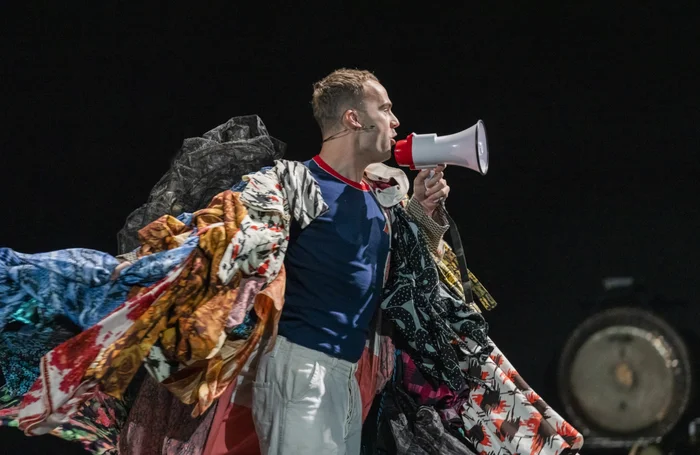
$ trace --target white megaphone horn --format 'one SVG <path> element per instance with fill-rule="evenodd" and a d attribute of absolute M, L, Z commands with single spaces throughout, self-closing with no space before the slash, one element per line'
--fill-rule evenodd
<path fill-rule="evenodd" d="M 440 164 L 453 165 L 469 168 L 484 175 L 488 172 L 489 158 L 486 132 L 483 121 L 479 120 L 474 126 L 457 133 L 444 136 L 438 136 L 434 133 L 426 134 L 417 134 L 413 133 L 404 140 L 400 140 L 396 143 L 394 155 L 398 165 L 415 169 L 423 169 L 435 167 Z"/>

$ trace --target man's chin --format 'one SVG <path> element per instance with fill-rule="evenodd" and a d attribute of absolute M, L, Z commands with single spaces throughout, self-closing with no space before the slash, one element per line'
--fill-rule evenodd
<path fill-rule="evenodd" d="M 391 159 L 392 157 L 392 150 L 388 150 L 388 151 L 378 154 L 378 158 L 377 162 L 383 163 Z"/>
<path fill-rule="evenodd" d="M 392 157 L 392 151 L 390 148 L 390 150 L 382 152 L 374 152 L 371 157 L 371 162 L 376 163 L 382 163 L 387 161 L 391 159 Z"/>

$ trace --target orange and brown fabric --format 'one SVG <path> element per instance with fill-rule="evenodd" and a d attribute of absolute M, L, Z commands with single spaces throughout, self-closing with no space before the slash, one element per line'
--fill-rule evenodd
<path fill-rule="evenodd" d="M 248 340 L 238 342 L 226 341 L 225 324 L 237 296 L 240 275 L 224 285 L 216 274 L 223 255 L 247 213 L 239 198 L 240 193 L 225 191 L 214 197 L 208 207 L 194 213 L 192 225 L 199 231 L 199 244 L 187 260 L 185 268 L 178 279 L 133 325 L 118 341 L 110 346 L 91 367 L 86 376 L 99 380 L 104 391 L 112 396 L 120 397 L 157 341 L 167 358 L 187 366 L 163 383 L 186 404 L 197 403 L 193 411 L 194 416 L 200 415 L 225 391 L 259 341 L 266 327 L 274 330 L 283 304 L 285 274 L 283 269 L 271 284 L 255 296 L 253 309 L 259 321 Z M 167 214 L 138 231 L 142 246 L 138 254 L 142 256 L 178 247 L 193 229 Z"/>

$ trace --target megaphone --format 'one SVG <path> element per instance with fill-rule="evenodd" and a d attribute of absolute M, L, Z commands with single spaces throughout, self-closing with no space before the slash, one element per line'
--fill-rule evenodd
<path fill-rule="evenodd" d="M 469 168 L 484 175 L 488 172 L 489 158 L 486 132 L 483 121 L 479 120 L 474 126 L 457 133 L 444 136 L 438 136 L 434 133 L 426 134 L 417 134 L 413 133 L 403 140 L 399 140 L 396 144 L 394 156 L 399 166 L 409 167 L 413 170 L 431 168 L 439 164 L 454 165 Z"/>

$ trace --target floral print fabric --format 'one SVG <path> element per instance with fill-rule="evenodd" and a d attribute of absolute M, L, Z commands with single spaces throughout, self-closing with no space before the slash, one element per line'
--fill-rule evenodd
<path fill-rule="evenodd" d="M 244 192 L 255 214 L 251 216 L 241 200 L 243 193 L 227 191 L 216 196 L 208 206 L 186 218 L 178 219 L 165 215 L 138 232 L 142 245 L 138 254 L 139 260 L 123 271 L 124 276 L 133 268 L 138 269 L 143 259 L 172 251 L 188 250 L 186 257 L 155 284 L 135 282 L 128 292 L 128 298 L 103 319 L 49 352 L 41 359 L 40 376 L 18 405 L 7 407 L 5 415 L 17 418 L 18 426 L 28 434 L 45 434 L 70 419 L 85 402 L 100 392 L 119 399 L 156 342 L 166 358 L 184 367 L 163 384 L 175 390 L 188 392 L 177 396 L 185 403 L 196 402 L 192 415 L 202 414 L 226 388 L 259 340 L 265 328 L 274 328 L 281 309 L 285 275 L 282 263 L 288 237 L 287 226 L 293 214 L 306 224 L 326 208 L 315 182 L 295 163 L 279 161 L 267 179 L 261 178 L 262 173 L 253 175 Z M 226 343 L 226 323 L 236 299 L 237 285 L 246 274 L 267 278 L 267 287 L 257 294 L 251 307 L 256 313 L 256 324 L 245 342 Z M 224 284 L 216 275 L 226 252 L 226 259 L 234 272 Z M 112 262 L 97 278 L 102 279 L 111 274 Z M 249 229 L 245 231 L 241 228 L 247 220 Z M 181 388 L 183 378 L 190 385 Z M 78 264 L 68 264 L 78 270 Z"/>

